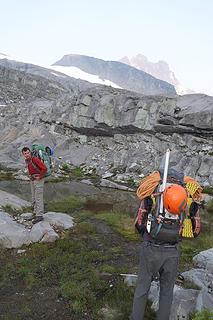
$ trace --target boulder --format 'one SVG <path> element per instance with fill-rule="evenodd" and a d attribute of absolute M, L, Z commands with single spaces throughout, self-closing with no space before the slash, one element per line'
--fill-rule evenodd
<path fill-rule="evenodd" d="M 29 207 L 31 204 L 29 202 L 22 199 L 14 195 L 9 193 L 2 190 L 0 190 L 0 207 L 5 207 L 3 206 L 9 205 L 14 209 L 22 209 L 24 207 Z"/>
<path fill-rule="evenodd" d="M 5 248 L 18 248 L 25 244 L 29 244 L 30 243 L 30 239 L 29 232 L 23 225 L 19 224 L 13 220 L 11 216 L 5 212 L 1 211 L 0 214 L 0 244 Z"/>
<path fill-rule="evenodd" d="M 179 286 L 175 285 L 174 287 L 173 296 L 173 300 L 171 310 L 170 319 L 168 320 L 187 319 L 189 314 L 195 310 L 196 304 L 196 300 L 199 293 L 199 291 L 197 290 L 189 289 L 185 289 Z M 159 306 L 159 297 L 160 285 L 158 281 L 153 281 L 150 288 L 149 297 L 150 301 L 152 301 L 152 307 L 154 311 L 157 311 Z"/>
<path fill-rule="evenodd" d="M 197 265 L 198 267 L 203 268 L 207 270 L 209 271 L 207 272 L 212 272 L 213 274 L 213 248 L 210 248 L 210 249 L 203 251 L 196 255 L 193 259 L 193 260 Z"/>
<path fill-rule="evenodd" d="M 64 230 L 72 228 L 74 226 L 74 222 L 72 217 L 69 215 L 64 213 L 54 212 L 48 212 L 44 214 L 44 221 L 48 222 L 51 225 L 57 228 L 66 229 Z"/>
<path fill-rule="evenodd" d="M 24 213 L 18 216 L 13 217 L 9 214 L 4 211 L 1 207 L 7 205 L 13 206 L 15 208 L 20 210 L 22 208 L 30 204 L 26 201 L 21 199 L 9 193 L 0 190 L 0 245 L 5 248 L 19 248 L 23 245 L 29 245 L 30 243 L 41 242 L 52 242 L 56 241 L 60 237 L 54 229 L 59 228 L 65 230 L 72 228 L 74 224 L 72 217 L 68 215 L 63 213 L 53 212 L 49 212 L 44 215 L 44 220 L 36 224 L 32 225 L 32 221 L 33 214 L 30 212 Z"/>
<path fill-rule="evenodd" d="M 33 226 L 30 232 L 30 238 L 31 242 L 53 242 L 59 238 L 58 234 L 55 232 L 49 223 L 45 221 L 42 221 L 34 225 Z"/>

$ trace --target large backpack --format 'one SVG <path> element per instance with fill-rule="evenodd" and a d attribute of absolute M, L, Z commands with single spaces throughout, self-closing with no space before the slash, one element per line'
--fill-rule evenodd
<path fill-rule="evenodd" d="M 150 230 L 149 232 L 152 238 L 159 241 L 164 242 L 177 242 L 181 236 L 185 238 L 193 238 L 198 236 L 200 232 L 201 228 L 200 205 L 201 194 L 195 198 L 194 196 L 199 187 L 201 193 L 202 189 L 198 183 L 190 177 L 190 182 L 187 182 L 186 177 L 172 169 L 169 169 L 168 174 L 167 182 L 172 183 L 179 184 L 187 189 L 188 196 L 187 207 L 184 213 L 176 217 L 171 215 L 170 218 L 166 214 L 160 222 L 158 215 L 159 205 L 159 196 L 155 197 L 151 194 L 156 194 L 158 187 L 150 192 L 149 195 L 142 200 L 135 219 L 135 227 L 138 232 L 142 235 L 147 229 L 147 223 L 148 215 L 151 222 Z M 159 186 L 161 180 L 160 179 L 162 176 L 162 172 L 159 172 L 159 178 L 155 180 L 158 181 L 158 186 Z M 145 185 L 145 189 L 151 184 L 149 183 Z M 142 193 L 144 188 L 142 186 L 140 191 Z M 147 181 L 143 181 L 144 184 Z M 153 174 L 150 176 L 153 177 Z"/>
<path fill-rule="evenodd" d="M 147 210 L 147 215 L 142 214 L 142 218 L 136 218 L 136 222 L 135 225 L 137 230 L 142 233 L 145 231 L 149 234 L 154 241 L 165 243 L 176 243 L 179 241 L 182 229 L 183 219 L 184 216 L 182 212 L 180 215 L 173 215 L 168 212 L 167 213 L 164 207 L 163 214 L 159 215 L 160 199 L 159 188 L 160 182 L 152 194 L 152 195 L 144 199 L 141 204 L 137 215 L 141 215 L 142 211 L 143 213 L 142 207 Z M 167 180 L 168 185 L 174 184 L 178 184 L 183 186 L 183 174 L 176 172 L 176 170 L 169 170 Z M 163 173 L 159 172 L 161 177 Z"/>
<path fill-rule="evenodd" d="M 159 196 L 155 199 L 155 203 L 153 207 L 152 212 L 148 215 L 147 224 L 147 230 L 148 232 L 154 240 L 167 243 L 177 243 L 180 239 L 181 234 L 182 230 L 183 220 L 184 216 L 184 212 L 182 212 L 178 215 L 176 215 L 170 214 L 164 207 L 163 213 L 159 213 L 160 200 L 160 196 Z"/>
<path fill-rule="evenodd" d="M 47 177 L 51 175 L 52 173 L 52 163 L 51 159 L 52 151 L 50 147 L 42 145 L 37 144 L 33 144 L 31 148 L 32 156 L 35 157 L 36 157 L 43 161 L 43 162 L 46 166 L 47 167 L 47 171 L 44 176 Z"/>

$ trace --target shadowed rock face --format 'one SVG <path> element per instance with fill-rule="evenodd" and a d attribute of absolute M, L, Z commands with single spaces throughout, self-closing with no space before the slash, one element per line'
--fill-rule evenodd
<path fill-rule="evenodd" d="M 21 167 L 20 152 L 22 147 L 36 141 L 55 146 L 55 157 L 62 157 L 62 161 L 67 161 L 77 166 L 84 164 L 89 167 L 95 168 L 100 175 L 113 171 L 114 178 L 122 181 L 121 172 L 127 179 L 136 178 L 140 174 L 146 174 L 158 167 L 162 156 L 169 146 L 172 151 L 170 164 L 185 171 L 185 173 L 196 177 L 201 183 L 213 185 L 213 167 L 212 163 L 213 145 L 213 98 L 205 95 L 188 95 L 180 97 L 154 96 L 145 96 L 128 91 L 102 86 L 77 88 L 69 83 L 69 78 L 64 84 L 56 75 L 53 80 L 45 76 L 0 66 L 0 163 L 13 167 Z"/>
<path fill-rule="evenodd" d="M 143 94 L 153 95 L 160 94 L 175 95 L 176 93 L 174 86 L 165 81 L 158 79 L 143 71 L 123 63 L 115 61 L 107 61 L 100 59 L 95 58 L 82 55 L 69 54 L 71 55 L 66 55 L 61 59 L 52 65 L 61 66 L 73 66 L 79 68 L 83 71 L 90 74 L 97 75 L 102 79 L 109 80 L 113 82 L 123 89 L 134 91 Z"/>

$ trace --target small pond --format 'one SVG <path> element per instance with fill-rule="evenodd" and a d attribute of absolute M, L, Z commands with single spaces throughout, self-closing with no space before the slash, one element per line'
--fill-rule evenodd
<path fill-rule="evenodd" d="M 115 189 L 109 188 L 98 187 L 91 185 L 86 184 L 78 181 L 66 181 L 68 182 L 49 183 L 45 183 L 44 192 L 44 199 L 46 203 L 52 200 L 57 201 L 72 195 L 83 198 L 85 205 L 85 209 L 90 210 L 94 212 L 99 211 L 121 211 L 129 212 L 132 217 L 137 210 L 139 202 L 136 196 L 135 192 L 123 191 Z M 15 181 L 0 181 L 0 189 L 16 195 L 23 199 L 30 201 L 31 197 L 31 192 L 29 182 L 27 181 L 13 180 Z"/>

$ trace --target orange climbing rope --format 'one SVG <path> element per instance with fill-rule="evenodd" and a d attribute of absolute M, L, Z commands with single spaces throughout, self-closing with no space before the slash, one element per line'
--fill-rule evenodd
<path fill-rule="evenodd" d="M 160 174 L 158 171 L 154 171 L 154 172 L 142 179 L 139 186 L 137 190 L 137 195 L 140 200 L 142 200 L 147 197 L 153 194 L 154 191 L 156 187 L 157 187 L 161 180 Z"/>
<path fill-rule="evenodd" d="M 137 190 L 137 195 L 140 200 L 142 200 L 147 197 L 152 195 L 155 189 L 159 184 L 161 180 L 160 174 L 159 171 L 155 171 L 150 174 L 142 179 L 139 186 Z M 201 201 L 202 199 L 202 188 L 196 180 L 188 176 L 184 176 L 184 182 L 189 196 L 191 196 L 194 201 Z"/>

